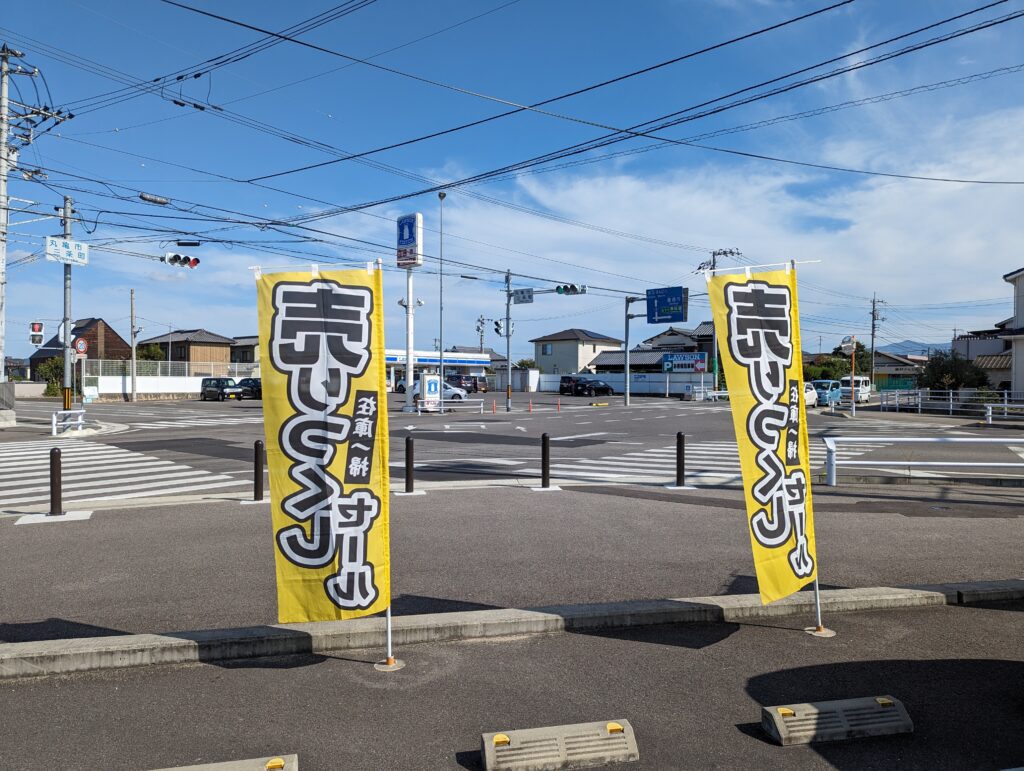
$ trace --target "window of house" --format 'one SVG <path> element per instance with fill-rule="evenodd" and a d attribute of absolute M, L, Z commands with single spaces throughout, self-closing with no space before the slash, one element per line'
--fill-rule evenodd
<path fill-rule="evenodd" d="M 186 347 L 183 345 L 175 345 L 174 348 L 174 358 L 180 360 L 184 360 L 186 357 Z"/>
<path fill-rule="evenodd" d="M 549 343 L 543 343 L 541 347 L 541 355 L 551 355 L 553 351 L 553 344 Z"/>

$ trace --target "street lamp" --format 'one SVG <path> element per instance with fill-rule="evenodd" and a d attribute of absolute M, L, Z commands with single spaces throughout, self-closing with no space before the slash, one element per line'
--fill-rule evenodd
<path fill-rule="evenodd" d="M 445 381 L 444 364 L 443 315 L 444 308 L 443 299 L 443 280 L 444 276 L 443 269 L 444 265 L 443 258 L 443 202 L 447 194 L 441 190 L 438 194 L 439 202 L 439 368 L 441 383 L 441 413 L 444 413 L 444 387 Z"/>

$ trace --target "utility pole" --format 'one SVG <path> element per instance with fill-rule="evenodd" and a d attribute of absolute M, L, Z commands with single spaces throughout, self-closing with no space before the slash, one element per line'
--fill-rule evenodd
<path fill-rule="evenodd" d="M 629 310 L 631 303 L 647 299 L 638 296 L 625 296 L 624 353 L 624 406 L 630 407 L 631 382 L 630 363 L 629 339 L 630 319 L 647 315 L 645 314 L 631 314 Z"/>
<path fill-rule="evenodd" d="M 8 152 L 9 118 L 9 89 L 10 67 L 9 58 L 13 56 L 20 57 L 20 52 L 9 50 L 5 44 L 0 50 L 0 382 L 6 382 L 5 348 L 6 286 L 6 249 L 9 218 L 8 173 L 9 169 Z"/>
<path fill-rule="evenodd" d="M 35 76 L 39 72 L 34 68 L 28 68 L 16 63 L 12 69 L 10 59 L 23 59 L 24 53 L 7 47 L 6 43 L 0 46 L 0 383 L 7 380 L 5 367 L 7 255 L 7 239 L 9 228 L 10 198 L 8 191 L 8 174 L 17 167 L 18 147 L 27 147 L 37 135 L 44 133 L 59 123 L 73 116 L 60 110 L 54 111 L 47 107 L 34 106 L 11 100 L 9 94 L 10 78 L 15 75 Z M 22 169 L 23 173 L 29 174 L 38 172 Z M 12 105 L 21 112 L 11 111 Z"/>
<path fill-rule="evenodd" d="M 63 356 L 64 366 L 63 389 L 63 409 L 68 410 L 72 409 L 73 395 L 74 371 L 71 336 L 72 290 L 72 267 L 70 263 L 64 262 L 63 267 L 64 301 L 63 334 Z M 74 212 L 72 205 L 73 201 L 70 196 L 64 196 L 62 215 L 63 235 L 66 240 L 70 240 L 72 235 L 71 228 L 72 216 Z"/>
<path fill-rule="evenodd" d="M 875 360 L 877 323 L 886 319 L 880 315 L 878 309 L 878 304 L 883 301 L 878 301 L 876 295 L 873 291 L 871 317 L 871 367 L 870 374 L 872 387 L 875 387 Z"/>
<path fill-rule="evenodd" d="M 711 251 L 711 259 L 700 264 L 695 272 L 698 273 L 709 269 L 713 275 L 717 269 L 717 259 L 720 257 L 736 257 L 741 256 L 742 252 L 734 248 L 727 249 L 719 249 Z M 717 330 L 713 323 L 712 328 L 712 351 L 711 351 L 713 370 L 713 388 L 717 391 L 719 387 L 719 362 L 717 342 Z"/>
<path fill-rule="evenodd" d="M 131 353 L 131 368 L 130 372 L 131 380 L 131 402 L 137 401 L 137 335 L 135 305 L 135 292 L 133 288 L 130 291 L 130 331 Z"/>
<path fill-rule="evenodd" d="M 511 278 L 511 271 L 507 269 L 505 277 L 506 307 L 504 332 L 506 339 L 506 364 L 507 374 L 506 397 L 506 412 L 511 412 L 511 398 L 512 388 L 511 381 L 512 373 L 511 350 L 511 338 L 512 334 L 511 323 L 511 305 L 512 301 Z"/>

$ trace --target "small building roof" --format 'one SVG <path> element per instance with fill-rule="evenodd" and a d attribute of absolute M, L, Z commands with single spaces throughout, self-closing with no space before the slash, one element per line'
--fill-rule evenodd
<path fill-rule="evenodd" d="M 690 335 L 696 338 L 709 338 L 713 336 L 714 326 L 712 321 L 702 321 L 698 325 Z"/>
<path fill-rule="evenodd" d="M 900 364 L 907 366 L 917 366 L 921 364 L 920 358 L 916 361 L 907 356 L 897 354 L 885 351 L 876 350 L 875 355 L 876 360 L 880 357 L 890 359 Z"/>
<path fill-rule="evenodd" d="M 622 342 L 620 339 L 583 329 L 577 328 L 572 328 L 530 340 L 531 343 L 542 342 L 568 341 L 591 342 L 606 342 L 618 344 Z"/>
<path fill-rule="evenodd" d="M 234 337 L 232 344 L 234 346 L 240 346 L 259 345 L 259 335 L 253 335 L 251 336 L 242 336 Z"/>
<path fill-rule="evenodd" d="M 661 364 L 663 356 L 669 352 L 652 350 L 630 350 L 630 366 L 648 366 Z M 600 353 L 587 366 L 601 367 L 606 366 L 625 366 L 624 351 L 605 351 Z"/>
<path fill-rule="evenodd" d="M 1008 282 L 1012 282 L 1024 273 L 1024 267 L 1023 267 L 1003 275 L 1003 279 Z"/>
<path fill-rule="evenodd" d="M 977 356 L 974 360 L 974 364 L 984 370 L 1008 370 L 1012 368 L 1012 353 L 1003 353 L 1001 354 L 990 354 Z"/>
<path fill-rule="evenodd" d="M 192 329 L 188 330 L 175 330 L 169 333 L 138 342 L 138 345 L 175 343 L 184 342 L 230 345 L 234 343 L 234 339 L 216 334 L 203 329 Z"/>

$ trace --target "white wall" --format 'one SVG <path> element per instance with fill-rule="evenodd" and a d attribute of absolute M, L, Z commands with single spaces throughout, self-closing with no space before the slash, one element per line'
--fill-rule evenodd
<path fill-rule="evenodd" d="M 137 376 L 136 381 L 136 391 L 140 394 L 171 394 L 184 393 L 198 395 L 203 377 L 181 377 Z M 99 376 L 95 378 L 100 395 L 113 394 L 127 395 L 131 392 L 131 376 L 113 375 L 115 376 Z"/>

